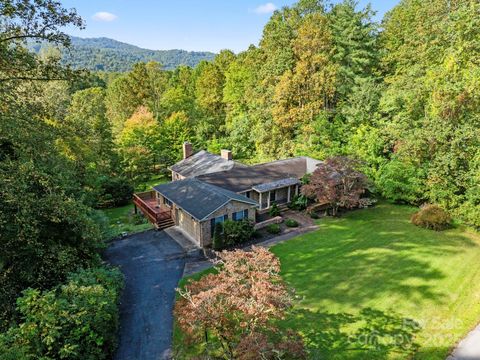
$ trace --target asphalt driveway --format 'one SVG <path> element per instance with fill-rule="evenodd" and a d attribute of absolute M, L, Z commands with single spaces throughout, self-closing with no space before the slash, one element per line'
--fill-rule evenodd
<path fill-rule="evenodd" d="M 182 275 L 185 261 L 184 252 L 181 246 L 165 233 L 152 230 L 115 241 L 105 252 L 104 258 L 112 264 L 119 266 L 125 277 L 125 287 L 121 303 L 119 344 L 115 360 L 130 360 L 139 359 L 146 360 L 169 359 L 172 334 L 173 316 L 172 312 L 177 284 Z"/>

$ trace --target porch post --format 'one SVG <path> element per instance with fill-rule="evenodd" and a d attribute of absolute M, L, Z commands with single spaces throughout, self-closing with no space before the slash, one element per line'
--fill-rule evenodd
<path fill-rule="evenodd" d="M 270 199 L 271 191 L 268 192 L 267 204 L 267 208 L 270 208 Z"/>
<path fill-rule="evenodd" d="M 291 202 L 290 201 L 291 193 L 291 186 L 288 186 L 287 195 L 287 203 Z"/>
<path fill-rule="evenodd" d="M 262 210 L 262 194 L 260 191 L 259 196 L 259 210 Z"/>

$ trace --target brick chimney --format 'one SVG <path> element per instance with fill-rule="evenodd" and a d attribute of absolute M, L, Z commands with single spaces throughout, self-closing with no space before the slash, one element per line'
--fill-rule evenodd
<path fill-rule="evenodd" d="M 226 160 L 232 160 L 232 152 L 229 150 L 222 149 L 221 152 L 221 157 Z"/>
<path fill-rule="evenodd" d="M 188 142 L 184 142 L 183 145 L 183 159 L 185 159 L 193 155 L 193 149 L 192 144 Z"/>

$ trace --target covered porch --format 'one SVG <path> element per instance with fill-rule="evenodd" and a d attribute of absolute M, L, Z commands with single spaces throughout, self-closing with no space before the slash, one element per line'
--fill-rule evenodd
<path fill-rule="evenodd" d="M 258 211 L 269 209 L 273 203 L 280 205 L 290 203 L 294 196 L 299 194 L 300 181 L 295 178 L 287 178 L 272 182 L 258 185 L 252 187 L 252 191 L 247 195 L 259 203 Z"/>
<path fill-rule="evenodd" d="M 155 191 L 149 191 L 145 192 L 135 193 L 133 196 L 133 201 L 136 214 L 140 210 L 147 218 L 156 228 L 161 230 L 174 225 L 172 218 L 171 210 L 166 210 L 165 208 L 161 208 L 158 203 Z"/>

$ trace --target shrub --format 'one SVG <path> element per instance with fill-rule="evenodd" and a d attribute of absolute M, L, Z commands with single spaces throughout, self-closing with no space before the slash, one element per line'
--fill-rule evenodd
<path fill-rule="evenodd" d="M 280 225 L 278 224 L 269 224 L 266 228 L 267 232 L 271 234 L 279 234 L 281 231 Z"/>
<path fill-rule="evenodd" d="M 377 200 L 376 199 L 366 198 L 362 198 L 359 200 L 358 207 L 361 208 L 367 208 L 376 204 L 377 202 Z"/>
<path fill-rule="evenodd" d="M 292 199 L 292 200 L 288 205 L 289 208 L 299 211 L 306 209 L 307 205 L 308 199 L 306 196 L 302 195 L 295 195 Z"/>
<path fill-rule="evenodd" d="M 289 227 L 298 227 L 299 225 L 299 224 L 296 220 L 292 219 L 287 219 L 285 222 L 286 226 Z"/>
<path fill-rule="evenodd" d="M 240 221 L 234 221 L 228 220 L 223 223 L 223 234 L 225 245 L 231 246 L 243 243 L 251 239 L 254 232 L 254 228 L 253 223 L 249 220 L 245 219 Z"/>
<path fill-rule="evenodd" d="M 148 222 L 146 218 L 140 213 L 139 213 L 132 215 L 132 223 L 135 225 L 139 225 L 144 224 Z"/>
<path fill-rule="evenodd" d="M 279 209 L 277 204 L 275 203 L 273 203 L 270 208 L 269 211 L 269 215 L 273 217 L 281 215 L 280 214 L 280 209 Z"/>
<path fill-rule="evenodd" d="M 305 185 L 310 183 L 310 179 L 312 174 L 310 173 L 308 173 L 304 175 L 301 179 L 302 186 L 303 185 Z"/>
<path fill-rule="evenodd" d="M 449 214 L 438 205 L 433 204 L 423 206 L 419 211 L 412 215 L 411 222 L 416 225 L 424 228 L 431 229 L 436 231 L 440 231 L 445 229 L 451 226 L 451 218 Z"/>
<path fill-rule="evenodd" d="M 131 200 L 133 195 L 134 189 L 132 185 L 128 181 L 128 180 L 122 177 L 103 177 L 100 181 L 100 186 L 97 202 L 97 206 L 102 208 L 109 207 L 115 207 L 122 206 L 128 204 Z"/>
<path fill-rule="evenodd" d="M 11 328 L 6 334 L 0 336 L 0 349 L 10 347 L 12 355 L 17 353 L 28 358 L 57 359 L 63 358 L 74 359 L 106 359 L 111 356 L 116 345 L 116 333 L 118 326 L 118 304 L 120 292 L 123 285 L 121 273 L 117 269 L 95 268 L 71 274 L 66 284 L 62 285 L 55 289 L 42 292 L 36 289 L 28 289 L 23 292 L 23 296 L 17 300 L 17 308 L 23 319 L 20 326 Z"/>
<path fill-rule="evenodd" d="M 309 214 L 312 219 L 319 219 L 319 215 L 315 212 L 310 212 Z"/>
<path fill-rule="evenodd" d="M 214 228 L 213 240 L 212 241 L 212 246 L 214 250 L 222 250 L 225 246 L 223 232 L 223 224 L 221 223 L 217 223 Z"/>

